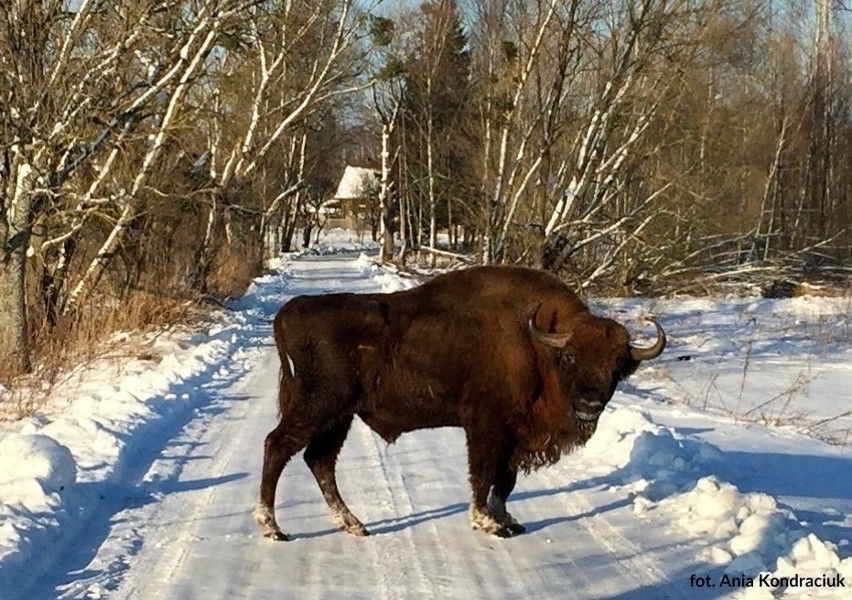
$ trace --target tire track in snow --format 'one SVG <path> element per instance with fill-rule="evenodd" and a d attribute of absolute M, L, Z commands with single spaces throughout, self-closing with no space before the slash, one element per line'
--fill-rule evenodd
<path fill-rule="evenodd" d="M 642 548 L 624 535 L 625 528 L 616 526 L 601 512 L 607 507 L 589 500 L 591 488 L 568 491 L 557 496 L 566 514 L 570 516 L 572 526 L 578 526 L 611 557 L 611 562 L 624 574 L 626 580 L 649 587 L 648 598 L 694 598 L 694 591 L 678 582 L 672 583 L 668 574 L 663 570 L 648 548 Z M 535 473 L 535 479 L 544 484 L 544 488 L 557 489 L 565 483 L 557 474 L 562 470 L 558 466 Z M 576 462 L 579 457 L 570 455 L 563 457 L 558 465 L 570 464 L 572 457 Z M 588 579 L 592 589 L 601 587 L 599 580 Z M 635 519 L 636 528 L 642 528 L 642 522 Z M 628 503 L 620 510 L 630 510 Z M 632 514 L 626 516 L 627 519 L 633 519 Z M 581 474 L 584 469 L 576 469 Z M 617 511 L 620 507 L 612 507 Z"/>
<path fill-rule="evenodd" d="M 150 514 L 137 516 L 135 520 L 155 523 L 148 532 L 151 538 L 158 541 L 151 550 L 156 550 L 157 557 L 156 566 L 148 569 L 148 577 L 131 578 L 126 589 L 120 587 L 115 597 L 138 598 L 167 598 L 173 586 L 173 581 L 191 556 L 196 544 L 205 541 L 206 537 L 198 522 L 191 519 L 196 515 L 207 515 L 217 499 L 218 486 L 209 486 L 190 496 L 173 492 L 159 502 L 152 505 Z M 234 453 L 234 447 L 221 442 L 223 438 L 212 434 L 210 421 L 199 427 L 188 427 L 178 439 L 186 450 L 182 455 L 163 457 L 153 464 L 141 484 L 156 484 L 159 471 L 171 468 L 168 463 L 173 461 L 184 462 L 178 472 L 171 474 L 167 483 L 179 488 L 183 472 L 189 462 L 195 459 L 194 452 L 196 448 L 208 450 L 210 456 L 216 458 L 209 464 L 214 468 L 207 473 L 210 479 L 225 478 L 229 472 Z M 185 520 L 191 523 L 189 527 L 175 527 Z M 215 578 L 219 574 L 212 572 L 205 576 Z M 195 446 L 198 440 L 205 440 L 201 446 Z M 140 589 L 136 589 L 136 583 L 142 584 Z"/>
<path fill-rule="evenodd" d="M 417 556 L 417 547 L 410 527 L 406 527 L 392 535 L 384 533 L 372 534 L 369 545 L 376 554 L 376 563 L 379 567 L 383 584 L 382 597 L 391 600 L 406 598 L 411 590 L 396 590 L 385 574 L 387 568 L 412 583 L 414 588 L 420 590 L 429 589 L 429 584 L 419 560 L 410 558 Z M 390 498 L 390 507 L 396 515 L 413 513 L 414 508 L 410 494 L 401 480 L 397 477 L 392 477 L 386 463 L 387 453 L 383 453 L 379 439 L 361 422 L 355 424 L 360 446 L 367 449 L 371 470 L 378 470 L 382 477 L 383 496 Z M 393 550 L 382 541 L 392 538 Z M 402 549 L 396 547 L 403 544 L 406 548 Z"/>
<path fill-rule="evenodd" d="M 94 572 L 91 577 L 78 579 L 61 587 L 64 598 L 100 597 L 104 595 L 111 598 L 168 597 L 174 575 L 178 573 L 191 555 L 195 545 L 206 540 L 207 536 L 202 528 L 203 520 L 217 500 L 219 485 L 204 485 L 204 481 L 229 483 L 239 479 L 232 466 L 237 447 L 228 443 L 241 418 L 251 407 L 245 408 L 249 399 L 242 391 L 242 382 L 252 377 L 252 364 L 263 358 L 260 352 L 244 356 L 247 367 L 238 382 L 221 389 L 215 381 L 211 400 L 165 444 L 158 457 L 119 490 L 127 496 L 130 506 L 116 512 L 110 519 L 112 525 L 109 535 L 84 572 Z M 209 459 L 200 475 L 192 480 L 199 459 Z M 150 555 L 156 555 L 155 567 L 150 565 Z"/>
<path fill-rule="evenodd" d="M 460 593 L 460 584 L 475 589 L 484 598 L 505 598 L 508 590 L 516 589 L 529 579 L 521 575 L 521 567 L 535 577 L 539 577 L 536 565 L 518 552 L 512 541 L 490 537 L 471 529 L 467 515 L 470 492 L 467 474 L 466 451 L 461 430 L 435 429 L 408 434 L 385 450 L 383 441 L 359 422 L 359 436 L 364 443 L 373 446 L 378 468 L 382 474 L 387 492 L 391 497 L 392 516 L 371 529 L 380 531 L 374 541 L 405 539 L 405 549 L 400 549 L 396 543 L 391 552 L 416 569 L 418 581 L 422 587 L 405 587 L 403 597 L 412 597 L 414 590 L 420 589 L 422 597 L 443 598 L 467 598 Z M 522 589 L 518 589 L 516 597 L 528 597 Z M 435 494 L 436 489 L 449 488 L 443 495 Z M 452 503 L 441 506 L 448 498 L 454 499 Z M 380 552 L 380 559 L 388 552 L 387 548 Z"/>

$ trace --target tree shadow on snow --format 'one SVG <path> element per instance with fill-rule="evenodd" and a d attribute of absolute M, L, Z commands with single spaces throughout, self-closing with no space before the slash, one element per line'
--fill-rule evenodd
<path fill-rule="evenodd" d="M 134 508 L 139 508 L 155 502 L 161 502 L 164 496 L 206 489 L 222 485 L 249 477 L 247 472 L 238 472 L 217 477 L 205 478 L 186 481 L 169 478 L 148 482 L 129 488 L 115 488 L 114 492 L 119 496 L 128 491 L 133 493 L 125 495 L 122 505 L 123 509 Z M 117 502 L 117 497 L 112 499 Z"/>

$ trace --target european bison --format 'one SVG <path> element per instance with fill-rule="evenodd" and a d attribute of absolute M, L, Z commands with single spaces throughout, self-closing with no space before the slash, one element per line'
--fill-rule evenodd
<path fill-rule="evenodd" d="M 266 436 L 259 504 L 253 514 L 265 537 L 286 540 L 273 515 L 278 478 L 289 459 L 301 449 L 338 526 L 353 535 L 368 535 L 365 526 L 352 514 L 337 491 L 335 462 L 355 415 L 390 443 L 407 431 L 446 426 L 461 426 L 466 433 L 472 501 L 469 512 L 471 527 L 505 538 L 525 530 L 506 510 L 506 500 L 515 486 L 518 469 L 525 472 L 555 463 L 562 454 L 584 444 L 594 432 L 599 417 L 619 382 L 635 371 L 641 361 L 659 357 L 667 341 L 662 327 L 654 321 L 658 338 L 650 348 L 632 347 L 627 329 L 615 321 L 593 315 L 575 293 L 553 275 L 533 269 L 510 266 L 483 266 L 447 273 L 410 290 L 387 294 L 341 294 L 295 297 L 278 312 L 274 322 L 274 335 L 282 367 L 279 396 L 280 424 Z"/>

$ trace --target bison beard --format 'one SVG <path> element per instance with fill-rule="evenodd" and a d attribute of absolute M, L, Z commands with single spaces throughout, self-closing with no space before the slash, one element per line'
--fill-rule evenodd
<path fill-rule="evenodd" d="M 515 486 L 518 470 L 525 473 L 557 462 L 562 455 L 586 443 L 594 432 L 600 415 L 618 385 L 644 361 L 659 356 L 666 344 L 664 330 L 655 322 L 659 339 L 649 348 L 632 347 L 627 329 L 614 321 L 592 315 L 584 303 L 563 283 L 548 273 L 520 267 L 474 267 L 442 275 L 416 288 L 391 294 L 340 294 L 294 298 L 279 311 L 273 326 L 282 369 L 279 393 L 280 424 L 266 437 L 260 496 L 254 515 L 265 537 L 284 540 L 273 510 L 279 476 L 290 458 L 304 448 L 304 456 L 339 527 L 357 536 L 368 532 L 340 497 L 335 478 L 336 460 L 355 415 L 390 443 L 407 431 L 446 426 L 461 426 L 466 434 L 472 498 L 469 515 L 472 527 L 505 538 L 525 530 L 506 510 L 506 500 Z"/>
<path fill-rule="evenodd" d="M 529 441 L 527 446 L 517 448 L 511 459 L 511 465 L 515 470 L 519 470 L 527 474 L 542 467 L 550 466 L 558 462 L 562 456 L 585 444 L 595 432 L 597 425 L 597 419 L 588 421 L 576 421 L 574 430 L 558 434 L 554 433 L 538 443 L 533 440 Z"/>

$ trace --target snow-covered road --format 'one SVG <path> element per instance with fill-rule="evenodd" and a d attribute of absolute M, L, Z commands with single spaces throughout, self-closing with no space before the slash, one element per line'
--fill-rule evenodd
<path fill-rule="evenodd" d="M 627 388 L 618 393 L 589 446 L 550 468 L 520 479 L 509 508 L 529 533 L 506 541 L 471 531 L 466 512 L 469 493 L 463 433 L 445 429 L 410 433 L 390 447 L 356 420 L 338 463 L 338 483 L 349 506 L 374 535 L 358 539 L 335 530 L 316 484 L 300 456 L 289 463 L 280 481 L 277 508 L 280 525 L 294 540 L 284 543 L 262 539 L 250 513 L 257 499 L 263 438 L 276 422 L 278 369 L 268 318 L 289 296 L 336 291 L 387 291 L 407 285 L 354 254 L 303 257 L 261 280 L 239 309 L 256 311 L 256 319 L 246 321 L 239 347 L 192 381 L 193 408 L 164 421 L 142 440 L 128 446 L 121 468 L 91 489 L 97 497 L 82 505 L 80 523 L 65 527 L 58 546 L 45 545 L 41 560 L 32 560 L 35 577 L 3 575 L 12 586 L 0 591 L 0 598 L 168 598 L 184 600 L 196 598 L 540 598 L 613 599 L 805 597 L 801 589 L 760 586 L 754 574 L 754 589 L 725 585 L 724 574 L 788 573 L 852 577 L 852 560 L 841 539 L 848 533 L 852 485 L 840 483 L 779 499 L 783 476 L 761 466 L 764 457 L 795 453 L 815 468 L 849 470 L 849 460 L 823 444 L 761 430 L 754 433 L 725 420 L 663 405 L 654 397 L 654 378 L 640 370 Z M 793 511 L 818 509 L 837 513 L 834 530 L 823 523 L 820 534 L 834 533 L 827 545 Z M 852 582 L 844 589 L 806 590 L 820 598 L 844 598 Z M 754 487 L 729 482 L 749 479 L 750 468 L 762 474 L 766 485 Z M 699 576 L 710 575 L 712 587 L 695 587 Z M 734 440 L 729 453 L 717 443 L 727 438 Z"/>

